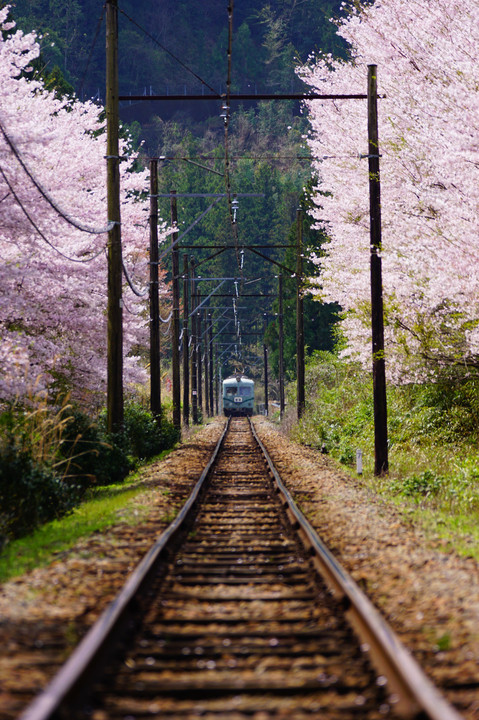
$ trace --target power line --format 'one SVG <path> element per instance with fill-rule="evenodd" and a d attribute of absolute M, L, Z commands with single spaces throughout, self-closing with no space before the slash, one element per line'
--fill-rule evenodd
<path fill-rule="evenodd" d="M 54 246 L 47 238 L 37 225 L 28 212 L 6 176 L 0 165 L 0 172 L 10 190 L 15 200 L 27 218 L 30 223 L 43 240 L 48 245 L 61 256 L 70 261 L 80 263 L 90 262 L 102 254 L 106 247 L 104 247 L 92 256 L 88 258 L 81 259 L 72 257 L 67 255 Z"/>
<path fill-rule="evenodd" d="M 26 165 L 18 149 L 13 141 L 9 136 L 0 121 L 0 130 L 9 146 L 22 168 L 36 188 L 56 213 L 68 223 L 80 231 L 92 234 L 103 234 L 110 231 L 114 223 L 109 222 L 107 226 L 102 228 L 90 228 L 80 223 L 72 218 L 59 208 L 56 203 L 35 177 L 33 173 Z"/>
<path fill-rule="evenodd" d="M 145 297 L 149 290 L 148 286 L 144 291 L 138 290 L 134 285 L 129 275 L 124 262 L 122 258 L 122 267 L 124 275 L 130 288 L 134 294 L 138 297 Z"/>
<path fill-rule="evenodd" d="M 185 70 L 194 76 L 197 80 L 211 91 L 217 99 L 222 97 L 212 87 L 190 68 L 186 64 L 163 45 L 150 33 L 136 21 L 128 15 L 125 11 L 118 7 L 118 11 L 123 15 L 134 25 L 157 45 L 173 59 L 181 65 Z"/>
<path fill-rule="evenodd" d="M 94 37 L 92 42 L 87 60 L 86 65 L 80 84 L 79 88 L 78 95 L 82 95 L 84 84 L 89 67 L 94 49 L 96 44 L 101 26 L 102 25 L 105 13 L 105 5 L 103 5 L 102 12 L 100 17 L 98 21 Z"/>
<path fill-rule="evenodd" d="M 231 185 L 229 151 L 229 137 L 228 133 L 230 117 L 231 74 L 232 66 L 233 19 L 233 0 L 228 0 L 228 31 L 227 64 L 226 99 L 222 109 L 222 116 L 224 120 L 225 133 L 224 137 L 225 153 L 225 173 L 224 173 L 230 220 L 232 229 L 237 263 L 242 277 L 242 268 L 240 259 L 238 237 L 235 213 L 233 211 L 233 202 L 231 196 Z"/>
<path fill-rule="evenodd" d="M 320 159 L 335 158 L 339 156 L 324 156 L 317 158 L 313 156 L 309 155 L 291 154 L 293 155 L 230 155 L 230 160 L 239 160 L 243 159 L 256 160 L 293 160 L 295 159 L 312 161 L 310 160 Z M 220 160 L 224 161 L 224 157 L 212 157 L 208 155 L 201 155 L 183 156 L 161 156 L 160 160 L 179 160 L 187 162 L 192 162 L 199 159 L 204 160 L 216 161 Z M 217 173 L 222 175 L 222 173 Z"/>

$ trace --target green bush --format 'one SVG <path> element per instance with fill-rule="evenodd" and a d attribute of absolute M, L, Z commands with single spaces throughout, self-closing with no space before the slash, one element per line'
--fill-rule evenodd
<path fill-rule="evenodd" d="M 173 446 L 179 440 L 179 432 L 164 416 L 157 423 L 149 411 L 131 402 L 125 408 L 124 431 L 110 435 L 106 429 L 106 415 L 102 413 L 97 422 L 65 402 L 60 409 L 54 407 L 49 414 L 45 403 L 29 409 L 17 407 L 8 409 L 0 415 L 0 547 L 9 539 L 26 534 L 45 522 L 61 516 L 73 508 L 80 500 L 85 490 L 92 485 L 107 485 L 123 481 L 139 460 L 150 458 Z"/>
<path fill-rule="evenodd" d="M 7 539 L 25 535 L 43 523 L 63 515 L 74 507 L 79 497 L 78 488 L 64 483 L 52 470 L 45 466 L 38 465 L 27 452 L 11 445 L 3 448 L 0 454 L 0 548 Z"/>
<path fill-rule="evenodd" d="M 159 454 L 174 445 L 179 439 L 179 434 L 174 425 L 163 416 L 157 421 L 149 411 L 137 404 L 128 404 L 125 408 L 125 415 L 124 419 L 126 440 L 131 454 L 137 459 L 147 459 Z"/>
<path fill-rule="evenodd" d="M 85 486 L 91 484 L 102 485 L 121 482 L 135 466 L 137 461 L 151 458 L 174 445 L 179 440 L 179 434 L 173 424 L 163 417 L 157 422 L 149 411 L 138 404 L 129 403 L 125 406 L 123 431 L 115 434 L 108 433 L 106 427 L 106 413 L 102 413 L 97 422 L 92 422 L 90 418 L 78 411 L 72 411 L 69 422 L 64 429 L 60 451 L 70 467 L 68 475 Z"/>
<path fill-rule="evenodd" d="M 393 484 L 393 489 L 406 496 L 413 497 L 427 497 L 436 496 L 445 485 L 445 479 L 437 475 L 432 470 L 426 470 L 419 474 L 415 474 L 400 480 L 396 480 Z"/>

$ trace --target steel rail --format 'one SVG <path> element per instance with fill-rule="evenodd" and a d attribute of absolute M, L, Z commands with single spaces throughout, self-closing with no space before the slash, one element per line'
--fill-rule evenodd
<path fill-rule="evenodd" d="M 346 604 L 347 608 L 345 615 L 363 643 L 368 646 L 371 660 L 377 671 L 387 678 L 388 686 L 397 699 L 393 710 L 405 718 L 418 717 L 426 717 L 432 720 L 463 720 L 463 716 L 451 706 L 425 674 L 423 670 L 405 647 L 368 598 L 328 549 L 296 505 L 290 493 L 284 484 L 266 448 L 260 439 L 250 419 L 248 418 L 254 436 L 264 455 L 274 480 L 278 494 L 290 521 L 313 556 L 313 561 L 318 571 L 326 581 L 336 598 Z"/>
<path fill-rule="evenodd" d="M 212 455 L 185 504 L 177 516 L 161 535 L 130 576 L 120 593 L 90 629 L 68 660 L 44 691 L 38 695 L 20 716 L 18 720 L 51 720 L 55 718 L 71 717 L 67 705 L 77 697 L 83 684 L 94 676 L 97 666 L 104 661 L 110 639 L 113 635 L 117 638 L 133 610 L 139 591 L 145 588 L 171 540 L 179 533 L 195 508 L 200 493 L 221 448 L 230 424 L 229 417 Z"/>

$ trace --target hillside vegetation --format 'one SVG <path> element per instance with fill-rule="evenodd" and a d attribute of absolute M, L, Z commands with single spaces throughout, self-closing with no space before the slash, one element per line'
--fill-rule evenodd
<path fill-rule="evenodd" d="M 121 0 L 119 21 L 120 81 L 122 91 L 137 93 L 152 85 L 158 92 L 165 92 L 167 85 L 173 89 L 188 87 L 199 89 L 198 82 L 172 55 L 179 59 L 212 87 L 224 91 L 226 79 L 228 28 L 228 3 L 224 0 L 204 0 L 200 3 L 189 0 L 164 0 L 160 3 L 151 3 L 146 0 Z M 234 5 L 233 76 L 234 89 L 250 87 L 288 91 L 295 80 L 294 66 L 296 57 L 303 60 L 315 49 L 336 53 L 345 48 L 328 19 L 339 13 L 341 3 L 337 0 L 244 0 Z M 71 0 L 67 3 L 56 0 L 16 0 L 14 12 L 15 18 L 20 27 L 42 33 L 43 58 L 51 70 L 56 64 L 76 91 L 89 96 L 104 88 L 104 25 L 98 26 L 103 7 L 95 0 Z M 147 30 L 149 39 L 140 28 Z"/>

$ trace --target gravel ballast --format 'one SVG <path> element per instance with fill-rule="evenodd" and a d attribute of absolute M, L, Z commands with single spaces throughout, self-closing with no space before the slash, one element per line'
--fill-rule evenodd
<path fill-rule="evenodd" d="M 296 502 L 323 539 L 383 614 L 428 674 L 467 718 L 479 718 L 479 569 L 476 560 L 460 557 L 446 548 L 443 540 L 430 536 L 407 520 L 397 507 L 386 502 L 358 479 L 349 476 L 318 451 L 291 443 L 267 419 L 255 418 L 256 428 Z M 37 691 L 41 690 L 81 637 L 118 590 L 158 533 L 158 519 L 162 518 L 165 527 L 169 515 L 188 495 L 221 431 L 225 421 L 220 418 L 213 421 L 162 461 L 146 467 L 139 480 L 145 484 L 145 494 L 141 498 L 141 524 L 133 525 L 120 516 L 118 524 L 104 532 L 84 539 L 50 564 L 0 586 L 0 720 L 12 720 Z M 173 496 L 168 492 L 181 477 L 182 483 Z"/>

